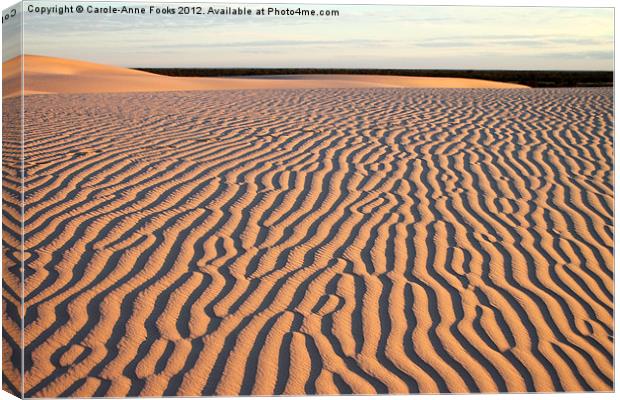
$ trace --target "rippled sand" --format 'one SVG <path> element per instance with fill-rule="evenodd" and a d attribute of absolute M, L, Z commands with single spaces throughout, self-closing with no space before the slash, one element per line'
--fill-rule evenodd
<path fill-rule="evenodd" d="M 339 89 L 35 95 L 26 97 L 25 316 L 25 394 L 31 397 L 161 395 L 550 391 L 613 390 L 613 92 L 606 89 L 447 90 L 443 89 Z M 16 263 L 19 230 L 18 179 L 9 173 L 5 181 L 5 263 Z M 17 385 L 19 331 L 9 309 L 4 315 L 8 339 L 5 343 L 5 385 Z M 18 281 L 18 268 L 8 266 L 8 286 Z M 8 160 L 18 150 L 8 142 L 4 150 Z M 5 287 L 5 296 L 15 308 L 18 302 Z"/>

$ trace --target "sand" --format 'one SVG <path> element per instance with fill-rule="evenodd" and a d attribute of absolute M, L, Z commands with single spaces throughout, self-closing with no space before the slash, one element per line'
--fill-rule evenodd
<path fill-rule="evenodd" d="M 234 78 L 217 78 L 175 77 L 163 76 L 130 69 L 73 60 L 41 56 L 28 55 L 7 61 L 3 66 L 3 97 L 19 96 L 20 90 L 19 72 L 22 62 L 25 73 L 24 94 L 58 93 L 100 93 L 123 92 L 141 92 L 207 90 L 273 89 L 352 88 L 390 87 L 399 88 L 525 88 L 521 85 L 474 79 L 389 76 L 343 75 L 323 75 L 273 76 Z"/>
<path fill-rule="evenodd" d="M 25 317 L 25 392 L 27 397 L 381 393 L 493 392 L 613 390 L 613 93 L 611 89 L 483 89 L 317 88 L 311 89 L 26 95 Z M 18 179 L 6 180 L 5 261 L 16 260 L 10 248 L 18 244 Z M 18 331 L 5 312 L 9 329 L 4 351 L 18 355 Z M 15 359 L 8 360 L 6 385 L 17 385 Z M 10 282 L 14 282 L 19 269 L 8 267 Z"/>

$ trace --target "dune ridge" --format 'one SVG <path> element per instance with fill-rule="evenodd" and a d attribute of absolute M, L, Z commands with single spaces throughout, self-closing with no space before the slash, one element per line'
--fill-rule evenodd
<path fill-rule="evenodd" d="M 433 393 L 613 390 L 613 104 L 611 89 L 495 90 L 383 89 L 327 89 L 27 96 L 26 173 L 25 391 L 27 397 L 383 393 Z M 15 192 L 18 182 L 8 177 L 5 199 L 9 220 L 18 220 Z M 8 236 L 18 227 L 7 223 Z"/>
<path fill-rule="evenodd" d="M 453 78 L 410 77 L 361 75 L 310 75 L 231 78 L 220 78 L 170 77 L 131 69 L 52 57 L 32 55 L 25 55 L 3 63 L 3 98 L 19 95 L 21 90 L 20 73 L 23 67 L 25 77 L 24 94 L 141 92 L 211 90 L 276 89 L 349 88 L 393 87 L 406 88 L 525 88 L 521 85 L 475 79 Z"/>

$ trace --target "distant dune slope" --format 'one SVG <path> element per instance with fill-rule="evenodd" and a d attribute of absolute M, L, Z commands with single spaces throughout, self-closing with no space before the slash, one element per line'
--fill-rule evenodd
<path fill-rule="evenodd" d="M 521 88 L 525 86 L 498 82 L 472 79 L 454 78 L 404 77 L 385 76 L 343 75 L 310 75 L 296 76 L 294 80 L 289 76 L 279 76 L 248 78 L 183 78 L 158 75 L 140 71 L 86 62 L 41 56 L 29 55 L 23 57 L 25 75 L 24 94 L 51 93 L 141 92 L 202 90 L 251 89 L 334 88 L 380 87 L 425 88 Z M 4 81 L 3 98 L 19 94 L 19 57 L 5 62 L 3 66 L 3 77 Z"/>
<path fill-rule="evenodd" d="M 25 388 L 27 397 L 250 394 L 461 392 L 613 390 L 613 93 L 611 89 L 445 90 L 375 88 L 27 96 L 26 122 L 25 205 Z M 5 195 L 8 238 L 18 237 L 18 178 L 9 176 Z"/>

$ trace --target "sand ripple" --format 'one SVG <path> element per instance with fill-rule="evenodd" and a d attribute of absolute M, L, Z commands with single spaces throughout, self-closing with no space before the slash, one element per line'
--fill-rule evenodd
<path fill-rule="evenodd" d="M 27 96 L 26 173 L 25 391 L 27 396 L 76 396 L 543 391 L 611 390 L 613 385 L 613 102 L 611 89 L 504 90 L 322 89 Z M 13 193 L 18 182 L 7 182 L 4 230 L 13 241 L 19 219 Z M 18 340 L 4 345 L 15 352 Z"/>

